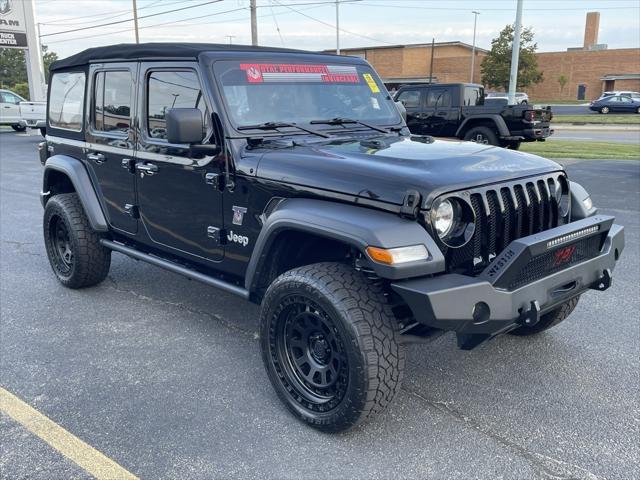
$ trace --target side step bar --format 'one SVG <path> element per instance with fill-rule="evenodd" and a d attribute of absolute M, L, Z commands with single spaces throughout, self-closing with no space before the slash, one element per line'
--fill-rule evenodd
<path fill-rule="evenodd" d="M 184 276 L 190 279 L 198 281 L 241 297 L 245 299 L 249 299 L 249 291 L 241 287 L 234 285 L 174 263 L 149 254 L 143 253 L 115 242 L 105 239 L 101 239 L 100 244 L 112 250 L 151 264 Z"/>

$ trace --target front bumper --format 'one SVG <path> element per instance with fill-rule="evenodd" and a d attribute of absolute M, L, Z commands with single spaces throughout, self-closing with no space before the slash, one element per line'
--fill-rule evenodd
<path fill-rule="evenodd" d="M 624 248 L 624 227 L 613 224 L 613 217 L 598 215 L 513 241 L 477 278 L 455 273 L 393 282 L 392 287 L 404 300 L 410 308 L 417 322 L 433 328 L 457 332 L 459 346 L 464 349 L 470 349 L 492 337 L 523 325 L 534 325 L 541 315 L 589 289 L 605 290 L 611 285 L 611 273 Z M 578 253 L 583 252 L 581 242 L 591 241 L 597 250 L 596 255 L 581 261 Z M 548 265 L 550 273 L 541 277 L 540 266 Z M 522 284 L 524 274 L 532 276 L 532 281 Z M 579 260 L 572 264 L 572 257 Z M 537 260 L 550 261 L 545 264 Z"/>

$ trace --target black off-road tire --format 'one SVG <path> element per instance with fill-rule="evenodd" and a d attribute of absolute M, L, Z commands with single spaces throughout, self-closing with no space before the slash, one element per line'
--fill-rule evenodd
<path fill-rule="evenodd" d="M 465 133 L 464 138 L 465 141 L 472 141 L 477 143 L 493 145 L 494 146 L 500 146 L 500 141 L 498 137 L 494 131 L 490 127 L 486 126 L 476 126 L 478 127 L 473 127 Z"/>
<path fill-rule="evenodd" d="M 539 322 L 532 326 L 522 326 L 509 332 L 512 335 L 522 336 L 535 335 L 551 328 L 557 325 L 566 319 L 573 311 L 577 305 L 579 300 L 579 295 L 562 304 L 557 308 L 541 316 Z"/>
<path fill-rule="evenodd" d="M 68 288 L 76 289 L 96 285 L 105 279 L 109 271 L 111 258 L 111 251 L 99 244 L 100 235 L 92 229 L 77 194 L 73 193 L 54 195 L 46 204 L 43 222 L 44 238 L 47 254 L 53 271 L 61 283 Z"/>
<path fill-rule="evenodd" d="M 281 400 L 297 418 L 317 429 L 328 432 L 337 432 L 349 429 L 383 410 L 392 401 L 400 387 L 405 361 L 404 346 L 399 343 L 396 322 L 381 287 L 367 280 L 363 274 L 346 265 L 335 263 L 320 263 L 293 269 L 279 276 L 269 287 L 262 302 L 260 331 L 263 362 L 271 382 Z M 323 376 L 316 377 L 321 360 L 316 361 L 316 340 L 324 342 L 328 349 L 321 350 L 321 355 L 332 356 L 325 362 L 335 367 L 334 384 L 325 388 L 315 386 L 324 380 Z M 325 337 L 321 340 L 314 334 L 302 334 L 303 327 L 307 333 L 315 328 Z"/>
<path fill-rule="evenodd" d="M 10 127 L 15 131 L 19 132 L 23 132 L 25 131 L 27 127 L 23 125 L 18 124 L 14 124 Z"/>

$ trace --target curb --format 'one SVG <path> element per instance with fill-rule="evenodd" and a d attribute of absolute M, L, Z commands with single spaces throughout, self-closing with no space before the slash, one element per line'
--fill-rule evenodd
<path fill-rule="evenodd" d="M 640 125 L 630 125 L 622 124 L 618 125 L 606 124 L 592 124 L 586 125 L 562 124 L 555 124 L 552 122 L 550 127 L 556 130 L 571 130 L 594 131 L 629 131 L 633 132 L 635 131 L 640 132 Z"/>

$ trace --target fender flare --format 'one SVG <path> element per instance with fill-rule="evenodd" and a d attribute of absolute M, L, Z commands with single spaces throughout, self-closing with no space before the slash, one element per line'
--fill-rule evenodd
<path fill-rule="evenodd" d="M 89 176 L 82 162 L 72 157 L 65 155 L 55 155 L 48 158 L 44 166 L 43 180 L 43 184 L 41 196 L 41 202 L 44 207 L 50 195 L 49 174 L 53 171 L 61 172 L 68 177 L 74 188 L 82 204 L 91 226 L 93 230 L 101 232 L 108 232 L 108 225 L 103 211 Z"/>
<path fill-rule="evenodd" d="M 304 232 L 349 244 L 364 253 L 367 246 L 390 248 L 423 244 L 429 252 L 428 260 L 392 266 L 370 261 L 371 266 L 379 277 L 391 279 L 408 278 L 436 273 L 445 270 L 445 262 L 443 254 L 429 234 L 417 221 L 404 218 L 394 214 L 357 206 L 322 200 L 306 199 L 285 199 L 279 203 L 275 210 L 267 217 L 256 241 L 247 269 L 245 280 L 245 288 L 250 291 L 254 291 L 274 241 L 280 233 L 291 230 Z"/>
<path fill-rule="evenodd" d="M 510 136 L 509 130 L 503 117 L 498 114 L 486 114 L 484 115 L 479 115 L 467 117 L 462 123 L 457 130 L 455 136 L 460 137 L 466 126 L 469 123 L 476 120 L 489 120 L 494 122 L 498 130 L 499 135 L 502 137 Z"/>

